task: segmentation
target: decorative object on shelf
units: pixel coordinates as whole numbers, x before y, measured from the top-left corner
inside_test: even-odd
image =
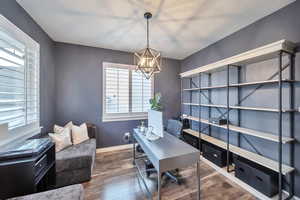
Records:
[[[141,71],[146,78],[149,79],[151,78],[154,73],[159,73],[161,70],[160,66],[161,64],[161,54],[157,51],[149,47],[149,19],[153,18],[152,17],[152,14],[148,12],[147,11],[144,15],[144,17],[147,21],[147,46],[146,48],[141,50],[134,53],[134,61],[137,66],[137,70]]]
[[[161,93],[156,93],[153,98],[152,98],[149,100],[151,105],[151,109],[154,110],[158,111],[162,111],[163,108],[161,104]]]
[[[227,119],[224,119],[220,118],[222,119],[218,118],[210,118],[209,121],[211,123],[219,125],[224,125],[228,123]]]

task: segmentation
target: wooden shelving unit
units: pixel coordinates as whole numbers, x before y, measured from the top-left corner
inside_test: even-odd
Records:
[[[288,199],[294,196],[294,159],[292,155],[289,164],[283,164],[282,153],[282,145],[290,145],[290,154],[294,155],[294,114],[296,111],[294,107],[294,83],[296,82],[294,76],[294,51],[295,45],[289,41],[282,40],[251,50],[244,53],[221,60],[180,74],[181,78],[189,80],[189,88],[183,88],[183,82],[181,82],[182,94],[181,99],[182,105],[189,107],[189,114],[183,113],[182,117],[198,123],[198,130],[186,129],[184,131],[189,134],[198,137],[200,143],[203,140],[227,150],[227,170],[229,173],[229,153],[231,152],[237,155],[245,158],[270,169],[278,173],[278,179],[279,191],[278,198],[282,200],[283,176],[289,176],[289,195]],[[249,106],[245,106],[241,104],[247,98],[252,95],[252,93],[242,98],[240,90],[244,87],[248,87],[253,86],[253,93],[265,85],[278,89],[278,108],[266,108]],[[230,143],[230,136],[233,132],[237,133],[239,138],[242,136],[250,136],[265,140],[271,141],[278,146],[278,160],[273,160],[267,157],[251,151],[242,148],[238,142],[238,146]],[[257,112],[268,112],[273,113],[278,120],[278,133],[273,133],[257,130],[254,128],[246,128],[241,126],[240,115],[241,110]],[[241,69],[246,65],[271,59],[278,58],[278,71],[267,80],[250,82],[241,82]],[[226,105],[222,105],[214,104],[211,100],[211,90],[223,91],[226,90]],[[223,85],[212,85],[211,74],[220,71],[226,71],[226,75],[227,83]],[[226,133],[227,139],[224,141],[210,136],[211,127],[217,127],[228,131]],[[220,125],[210,122],[211,114],[211,109],[216,109],[220,114],[219,119],[227,119],[229,123],[225,125]],[[283,136],[282,122],[284,113],[290,116],[289,121],[290,125],[289,136]],[[290,98],[288,108],[283,108],[282,101],[283,94],[282,89],[284,84],[288,86]],[[237,105],[231,105],[230,103],[230,88],[237,88]],[[230,68],[237,69],[237,83],[230,83]],[[230,124],[230,110],[237,110],[237,124]],[[202,86],[202,74],[208,75],[208,86]],[[202,118],[201,110],[205,106],[208,110],[208,119]],[[290,70],[289,71],[287,80],[282,78],[282,73],[286,69]],[[192,101],[193,97],[193,92],[197,92],[199,96],[196,103]],[[283,66],[283,56],[289,57],[289,63]],[[193,116],[192,107],[198,108],[198,116]],[[189,94],[189,102],[183,101],[183,94]],[[206,103],[200,102],[203,95],[210,102]],[[208,128],[209,135],[202,132]],[[194,83],[193,79],[198,79],[198,83]]]

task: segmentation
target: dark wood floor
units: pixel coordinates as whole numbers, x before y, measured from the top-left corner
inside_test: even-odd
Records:
[[[84,183],[85,193],[85,200],[141,200],[146,199],[146,193],[144,187],[137,177],[136,171],[132,164],[132,150],[120,150],[122,151],[117,151],[102,153],[98,153],[96,157],[96,162],[91,181],[87,183]],[[201,200],[231,200],[235,199],[248,200],[256,199],[252,195],[240,187],[216,172],[213,168],[202,162],[201,163]],[[195,167],[192,166],[185,169],[181,169],[180,173],[185,180],[184,184],[179,186],[173,183],[167,182],[166,183],[162,190],[162,199],[169,200],[192,200],[196,199],[197,190],[197,186],[195,178],[196,172]],[[150,187],[150,190],[156,194],[156,189],[155,174],[146,181]]]

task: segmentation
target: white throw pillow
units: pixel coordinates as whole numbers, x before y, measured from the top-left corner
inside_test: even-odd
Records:
[[[70,129],[68,128],[64,128],[64,130],[58,134],[54,133],[49,133],[49,135],[52,140],[55,144],[55,151],[58,152],[72,145],[72,143],[70,135]]]
[[[73,122],[71,121],[69,122],[63,127],[58,125],[54,125],[54,133],[61,133],[65,128],[69,128],[70,132],[72,130]]]
[[[88,126],[84,123],[79,126],[73,125],[72,128],[72,132],[71,132],[73,144],[75,145],[83,142],[89,139],[87,127]]]

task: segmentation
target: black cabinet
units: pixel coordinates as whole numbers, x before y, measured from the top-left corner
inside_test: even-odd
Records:
[[[43,191],[55,186],[55,178],[56,174],[55,167],[55,145],[51,142],[45,149],[36,155],[28,157],[11,159],[4,161],[2,160],[0,163],[0,199],[3,199],[17,196],[26,195],[32,193]]]
[[[222,167],[226,166],[227,162],[227,151],[212,144],[208,143],[203,143],[202,146],[203,157],[217,165],[217,166]]]
[[[237,157],[235,160],[235,176],[241,180],[248,184],[257,190],[269,197],[271,197],[277,194],[278,192],[278,173],[275,172],[269,169],[259,165],[246,159],[241,157]]]

